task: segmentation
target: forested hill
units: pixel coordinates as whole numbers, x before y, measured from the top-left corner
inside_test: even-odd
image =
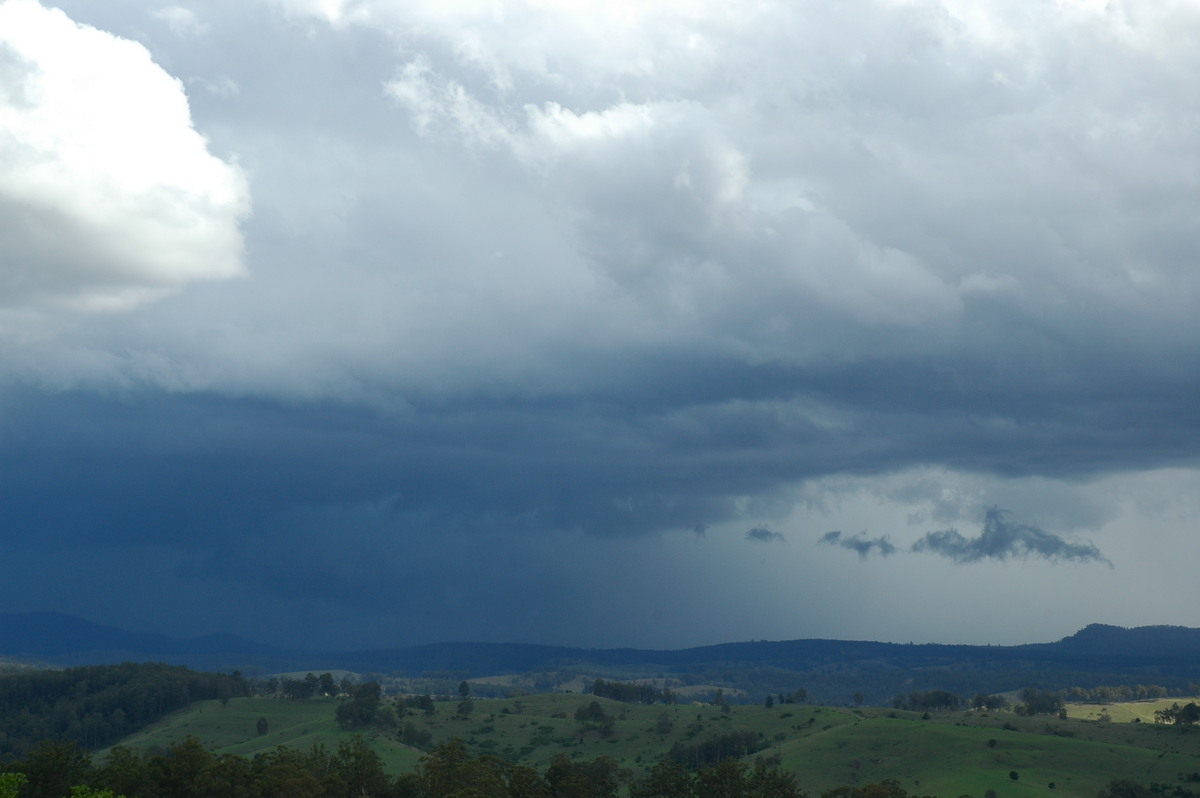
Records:
[[[1053,645],[1065,652],[1087,655],[1116,656],[1143,654],[1157,658],[1168,657],[1200,657],[1200,630],[1186,627],[1162,625],[1129,628],[1100,624],[1092,624]]]
[[[242,676],[191,671],[179,666],[149,663],[127,663],[39,671],[0,677],[0,761],[26,755],[35,742],[45,739],[69,740],[89,748],[97,748],[111,743],[194,701],[231,698],[249,694],[249,685]]]

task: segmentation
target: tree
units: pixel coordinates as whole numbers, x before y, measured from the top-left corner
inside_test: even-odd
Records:
[[[694,780],[691,774],[680,764],[673,762],[661,762],[653,767],[644,779],[634,782],[630,787],[630,798],[690,798],[694,793]]]
[[[340,703],[335,711],[335,717],[340,727],[348,729],[375,725],[380,719],[380,706],[382,702],[382,689],[378,682],[371,681],[359,686],[355,689],[352,699],[348,702]]]
[[[71,788],[70,798],[124,798],[124,796],[118,796],[108,789],[98,789],[84,785],[78,785]]]
[[[427,751],[432,741],[432,733],[427,730],[419,729],[412,721],[407,721],[397,736],[400,742],[411,747]]]
[[[748,798],[803,798],[804,794],[799,788],[796,776],[778,767],[778,758],[774,758],[772,763],[761,757],[756,760],[753,768],[746,779],[747,791]]]
[[[306,752],[292,750],[286,747],[280,747],[256,756],[253,765],[254,775],[262,795],[283,796],[290,798],[325,798],[329,793],[326,786],[318,776],[326,777],[333,771],[332,759],[321,745],[316,745]]]
[[[339,692],[331,673],[325,672],[318,677],[318,689],[321,694],[327,696],[336,696]]]
[[[550,788],[542,775],[535,769],[527,765],[514,765],[510,770],[508,780],[508,793],[511,798],[551,798]]]
[[[746,766],[736,759],[726,758],[713,765],[703,767],[698,772],[696,778],[696,794],[698,798],[742,798],[745,792],[744,777]]]
[[[592,701],[588,705],[578,707],[574,714],[574,718],[581,723],[597,723],[601,722],[608,717],[601,704],[597,701]]]
[[[72,786],[86,782],[91,772],[91,759],[87,752],[79,750],[74,742],[44,740],[36,745],[25,760],[16,764],[13,769],[23,773],[28,781],[21,790],[21,798],[60,798],[68,793]]]
[[[592,792],[587,776],[582,767],[571,761],[565,754],[560,753],[555,755],[545,773],[545,778],[555,798],[591,798]]]
[[[1193,702],[1181,707],[1177,702],[1168,708],[1155,711],[1155,721],[1159,723],[1172,723],[1184,726],[1190,726],[1200,721],[1200,706]]]
[[[152,757],[146,763],[146,770],[152,786],[152,793],[195,798],[211,794],[209,781],[216,759],[212,751],[208,750],[195,736],[188,736],[184,740],[171,742],[166,753]]]
[[[332,763],[332,771],[340,781],[346,785],[346,795],[386,795],[390,790],[390,780],[385,771],[380,756],[370,747],[362,736],[356,735],[349,740],[340,743]]]
[[[1113,778],[1106,787],[1097,794],[1097,798],[1150,798],[1155,794],[1144,785],[1127,779]]]
[[[261,736],[267,734],[269,727],[268,720],[264,717],[260,717],[256,724],[256,730],[258,735]]]
[[[469,698],[471,693],[470,686],[466,680],[462,680],[457,688],[461,699],[465,700]]]
[[[1057,714],[1063,706],[1061,693],[1050,691],[1042,691],[1035,688],[1027,688],[1022,691],[1023,713],[1031,716],[1039,714]]]
[[[981,693],[974,696],[971,703],[973,708],[977,710],[983,710],[994,711],[1003,709],[1008,706],[1008,701],[1004,696],[996,694],[983,694]]]
[[[606,737],[612,734],[615,727],[615,718],[607,713],[598,701],[593,701],[586,706],[579,707],[576,711],[574,717],[583,727],[599,731],[601,735]]]
[[[10,772],[6,773],[0,773],[0,798],[18,798],[20,787],[27,782],[27,778],[23,773],[17,772]]]
[[[125,746],[117,745],[110,750],[104,765],[99,768],[94,783],[113,790],[116,794],[135,795],[149,792],[147,771],[140,754]]]
[[[423,793],[427,795],[452,795],[464,786],[466,767],[470,757],[462,739],[452,738],[436,747],[431,753],[422,758],[418,773]]]
[[[621,782],[628,777],[628,773],[622,770],[613,758],[605,756],[588,762],[574,763],[565,755],[560,753],[553,758],[544,777],[554,798],[616,798]]]

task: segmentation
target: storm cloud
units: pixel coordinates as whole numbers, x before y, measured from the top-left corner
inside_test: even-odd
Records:
[[[1037,527],[1016,522],[1008,511],[994,507],[987,510],[981,534],[975,538],[966,538],[954,529],[930,532],[913,545],[913,552],[930,552],[946,557],[957,563],[974,563],[989,559],[1005,560],[1011,557],[1027,558],[1033,556],[1055,561],[1100,562],[1113,566],[1091,542],[1072,542]]]
[[[95,614],[95,620],[161,630],[234,631],[287,643],[503,638],[622,645],[698,644],[745,636],[977,634],[1000,627],[1026,638],[1072,632],[1064,623],[1200,623],[1200,600],[1127,591],[1103,569],[1059,569],[1054,584],[1040,578],[1054,561],[1118,561],[1123,575],[1170,571],[1200,515],[1200,306],[1197,153],[1200,12],[1190,3],[849,0],[843,3],[455,3],[184,0],[153,9],[138,0],[0,0],[0,513],[13,580],[0,589],[6,607]],[[1032,606],[1059,606],[1056,618],[980,603],[968,624],[925,584],[1012,586]],[[808,609],[831,586],[864,574],[860,607]],[[978,539],[959,534],[995,506],[1016,508],[1058,534],[990,514]],[[889,537],[825,533],[820,546],[749,545],[816,537],[831,529],[889,529]],[[1004,559],[1011,567],[960,569],[953,564]],[[915,538],[926,557],[892,554]]]

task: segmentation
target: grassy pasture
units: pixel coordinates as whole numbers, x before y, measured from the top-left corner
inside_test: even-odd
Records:
[[[328,698],[292,701],[261,698],[233,698],[225,706],[217,701],[196,702],[191,707],[172,714],[134,735],[122,740],[121,744],[137,750],[163,749],[171,742],[195,735],[204,745],[223,753],[232,753],[249,758],[282,745],[305,751],[316,745],[323,745],[331,751],[351,735],[338,727],[334,718],[336,700]],[[421,753],[380,734],[366,734],[369,744],[381,757],[390,772],[399,773],[415,768]],[[265,735],[257,735],[257,721],[265,717],[269,728]],[[105,754],[102,750],[96,758],[100,761]]]
[[[1100,720],[1105,714],[1113,723],[1130,723],[1137,720],[1143,723],[1154,723],[1156,711],[1168,708],[1177,703],[1183,705],[1196,700],[1188,698],[1168,698],[1154,700],[1100,704],[1066,704],[1069,717],[1090,720]]]
[[[640,777],[675,744],[692,745],[734,731],[753,730],[765,746],[758,756],[778,754],[784,767],[796,773],[811,795],[844,784],[865,784],[895,777],[910,793],[954,798],[966,794],[980,798],[991,788],[1002,798],[1039,795],[1090,798],[1114,776],[1177,785],[1178,775],[1200,771],[1200,730],[1189,732],[1144,722],[1140,724],[1052,718],[1020,718],[1007,713],[935,713],[926,721],[917,713],[793,705],[732,707],[728,713],[707,705],[633,705],[577,694],[543,694],[511,699],[479,699],[466,719],[455,715],[456,702],[439,702],[433,719],[413,712],[401,720],[431,734],[434,742],[462,737],[474,755],[488,753],[544,769],[557,753],[580,761],[609,755]],[[191,734],[218,751],[248,756],[281,745],[302,749],[321,743],[331,750],[350,735],[334,723],[335,699],[288,700],[246,698],[197,704],[124,741],[135,749],[163,745]],[[405,772],[415,767],[422,753],[397,743],[394,733],[366,735],[391,772]],[[613,733],[607,737],[574,721],[574,710],[595,700],[615,719]],[[260,717],[267,718],[269,733],[259,736],[255,725]]]
[[[991,788],[1002,798],[1039,793],[1048,796],[1093,796],[1115,776],[1142,781],[1175,782],[1178,772],[1190,772],[1199,764],[1194,757],[1163,752],[1147,748],[983,726],[955,725],[950,718],[926,720],[883,717],[865,718],[813,737],[783,743],[784,765],[812,789],[820,790],[840,784],[869,783],[895,777],[911,793],[952,797],[964,794],[981,796]],[[1012,771],[1018,774],[1016,781],[1009,777]]]

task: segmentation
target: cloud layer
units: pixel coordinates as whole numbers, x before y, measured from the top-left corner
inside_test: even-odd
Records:
[[[89,567],[110,569],[104,601],[59,586],[13,583],[8,604],[73,611],[100,606],[111,623],[141,611],[143,625],[278,631],[278,639],[467,639],[519,627],[523,639],[655,645],[756,637],[922,634],[1013,627],[983,603],[970,609],[997,622],[967,625],[924,585],[1010,587],[1073,621],[1198,623],[1193,603],[1121,590],[1105,568],[1057,569],[1054,584],[1039,579],[1055,561],[1112,561],[1127,585],[1166,567],[1198,514],[1189,497],[1200,451],[1200,297],[1197,146],[1200,15],[1194,3],[991,2],[855,0],[843,3],[417,3],[386,0],[145,3],[6,0],[0,5],[0,499],[15,571],[61,560],[87,585]],[[846,579],[862,587],[844,606],[801,612]],[[623,627],[609,602],[660,613],[641,630]],[[1054,533],[986,512],[1004,506]],[[929,557],[886,556],[916,540]],[[750,545],[822,537],[822,546]],[[849,535],[829,529],[889,529],[889,536]],[[978,539],[958,533],[988,517]]]

